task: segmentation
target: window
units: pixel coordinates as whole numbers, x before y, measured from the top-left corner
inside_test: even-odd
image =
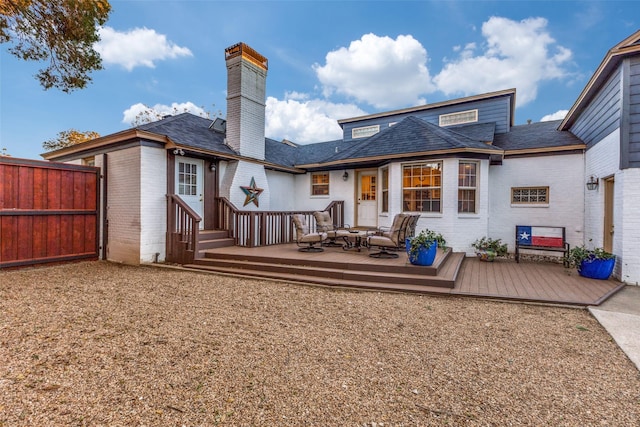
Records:
[[[374,125],[370,126],[362,127],[352,129],[352,138],[354,139],[359,138],[363,138],[371,136],[379,132],[379,125]]]
[[[549,187],[513,187],[511,190],[511,200],[513,204],[549,204]]]
[[[377,191],[377,174],[362,174],[360,178],[360,192],[359,199],[362,201],[376,201]]]
[[[427,163],[403,165],[403,211],[416,212],[441,212],[442,162],[429,162]]]
[[[322,173],[312,173],[311,178],[311,196],[329,195],[329,173],[324,172]]]
[[[458,184],[458,213],[476,213],[477,176],[478,164],[474,162],[459,161]]]
[[[381,193],[381,212],[388,212],[389,210],[389,169],[387,168],[382,169]]]
[[[470,110],[461,112],[439,115],[439,127],[447,126],[459,124],[477,122],[478,120],[478,109],[474,110]]]
[[[197,164],[190,163],[184,162],[179,162],[178,177],[178,195],[197,195],[197,179],[198,171]]]
[[[82,159],[82,164],[88,166],[95,166],[95,157],[91,156],[92,157],[87,157]]]

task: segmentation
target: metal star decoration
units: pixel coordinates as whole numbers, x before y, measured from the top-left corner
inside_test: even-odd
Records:
[[[252,176],[251,181],[249,186],[242,186],[240,187],[246,196],[245,201],[243,207],[252,202],[259,208],[259,199],[258,201],[259,196],[264,190],[264,189],[256,187],[255,179]]]

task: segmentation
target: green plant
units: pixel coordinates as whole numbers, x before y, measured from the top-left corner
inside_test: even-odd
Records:
[[[498,256],[506,256],[508,248],[506,242],[504,245],[500,239],[492,239],[485,236],[476,240],[471,246],[475,249],[479,251],[490,251],[494,252]]]
[[[580,246],[577,246],[571,249],[568,254],[565,258],[566,263],[571,267],[579,267],[582,261],[589,260],[604,260],[611,259],[615,257],[615,255],[606,251],[602,247],[598,247],[591,249],[589,249],[584,245]]]
[[[441,233],[435,233],[437,232],[427,229],[420,231],[416,236],[408,238],[409,242],[409,256],[415,256],[422,246],[428,248],[435,242],[439,248],[446,249],[446,241]]]

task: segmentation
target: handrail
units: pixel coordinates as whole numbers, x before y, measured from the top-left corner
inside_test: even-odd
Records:
[[[315,219],[312,211],[241,211],[227,199],[223,197],[215,198],[217,223],[215,228],[227,230],[237,246],[253,247],[295,242],[295,234],[291,216],[295,214],[306,215],[307,221],[315,229]],[[337,226],[344,226],[344,201],[333,201],[324,209],[330,213]]]
[[[202,218],[177,195],[170,194],[166,196],[168,200],[167,207],[167,249],[166,260],[170,262],[174,262],[182,264],[187,264],[193,262],[198,246],[199,228]]]

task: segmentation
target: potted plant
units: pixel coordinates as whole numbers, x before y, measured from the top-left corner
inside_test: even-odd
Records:
[[[435,259],[436,253],[438,247],[445,249],[446,247],[446,241],[442,235],[426,228],[413,237],[407,238],[405,242],[406,246],[406,250],[411,264],[417,265],[428,266],[432,265]]]
[[[475,249],[477,257],[481,260],[491,262],[497,257],[501,257],[507,255],[507,244],[502,243],[501,239],[493,239],[485,236],[474,241],[471,246]]]
[[[609,278],[615,265],[615,255],[606,251],[600,247],[589,249],[583,245],[571,248],[565,260],[570,267],[575,267],[581,276],[589,278],[605,280]]]

